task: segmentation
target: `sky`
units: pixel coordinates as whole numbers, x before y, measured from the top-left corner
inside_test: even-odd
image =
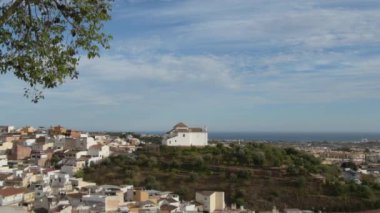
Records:
[[[82,56],[79,68],[79,80],[68,80],[58,88],[44,91],[46,98],[35,105],[23,96],[24,83],[10,75],[0,75],[0,123],[18,126],[47,126],[60,124],[68,128],[84,130],[139,131],[165,131],[181,121],[191,126],[207,126],[209,131],[258,132],[379,132],[380,125],[380,0],[324,0],[318,1],[288,0],[116,0],[113,7],[112,20],[105,25],[104,31],[112,35],[111,49],[102,51],[100,58],[89,60]]]

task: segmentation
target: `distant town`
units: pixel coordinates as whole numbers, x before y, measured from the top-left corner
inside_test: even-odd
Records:
[[[29,126],[19,128],[7,125],[0,126],[0,212],[105,212],[160,212],[164,213],[185,212],[255,212],[235,203],[227,204],[225,200],[226,192],[221,190],[209,191],[196,191],[192,200],[185,200],[173,192],[169,191],[161,191],[144,186],[99,184],[83,180],[83,169],[100,163],[113,156],[133,156],[136,151],[145,147],[153,146],[190,147],[216,147],[220,141],[209,141],[207,128],[189,127],[183,123],[178,123],[164,135],[152,135],[148,134],[136,136],[133,132],[117,134],[83,132],[61,126],[42,127],[36,128]],[[334,164],[342,167],[341,176],[347,181],[353,182],[358,185],[362,184],[362,175],[370,175],[375,178],[376,182],[380,184],[380,142],[363,141],[359,143],[306,142],[302,143],[273,143],[280,147],[291,147],[302,152],[306,152],[321,160],[323,164],[330,165]],[[311,209],[286,208],[280,209],[274,206],[265,212],[284,212],[288,213],[315,212]],[[326,177],[322,175],[316,175],[312,178],[324,182]],[[233,143],[239,145],[240,141],[230,141],[223,141],[224,146]],[[263,140],[256,143],[268,143]]]

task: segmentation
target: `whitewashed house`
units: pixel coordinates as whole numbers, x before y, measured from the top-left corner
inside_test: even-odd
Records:
[[[8,188],[4,188],[0,189],[0,206],[11,205],[22,203],[25,190],[24,188],[6,187]]]
[[[207,129],[205,128],[191,128],[186,125],[183,123],[179,123],[174,126],[172,130],[171,130],[165,134],[163,139],[162,144],[168,146],[204,146],[208,145],[208,136]]]
[[[0,140],[0,151],[3,151],[12,149],[13,145],[13,142],[9,141],[5,142],[1,142],[1,138]]]
[[[32,188],[34,192],[36,197],[41,197],[47,195],[52,191],[50,185],[42,183],[34,183],[36,184],[31,184],[31,190]]]
[[[54,149],[63,149],[65,144],[66,138],[65,136],[61,135],[55,135],[53,141],[54,139]]]
[[[13,126],[0,126],[0,133],[9,133],[14,131],[15,129],[15,127]]]
[[[34,138],[27,138],[29,139],[25,139],[23,143],[24,143],[25,146],[27,146],[31,147],[36,141],[36,139]]]
[[[0,167],[8,167],[8,162],[7,155],[5,154],[0,154]]]
[[[220,211],[225,209],[225,199],[224,192],[210,191],[203,191],[199,192],[196,192],[196,202],[201,203],[203,208],[203,212],[213,213],[215,210],[219,210]]]
[[[89,155],[88,154],[88,152],[86,151],[78,151],[72,150],[68,150],[64,152],[64,155],[65,159],[78,159],[82,157],[83,156]]]
[[[76,148],[80,150],[87,150],[92,146],[97,144],[97,142],[93,139],[95,138],[89,137],[83,137],[79,139],[76,144]]]
[[[86,161],[81,159],[64,159],[63,164],[62,162],[61,172],[69,174],[71,176],[75,175],[75,173],[82,169],[86,166]]]
[[[89,147],[88,151],[88,155],[90,155],[92,157],[100,157],[101,159],[104,158],[109,157],[110,153],[110,149],[108,145],[103,145],[99,143],[94,145],[90,147]]]

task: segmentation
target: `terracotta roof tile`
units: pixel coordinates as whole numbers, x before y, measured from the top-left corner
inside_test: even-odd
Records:
[[[96,149],[100,150],[101,149],[103,145],[99,143],[94,145],[93,145],[90,147],[88,148],[92,149]]]
[[[190,131],[193,132],[203,132],[205,131],[201,128],[190,128]]]
[[[188,126],[181,122],[179,123],[177,123],[173,128],[173,129],[180,128],[188,128]]]
[[[161,206],[160,209],[160,210],[164,210],[171,211],[178,208],[178,207],[171,205],[170,205],[165,204]]]
[[[8,188],[4,188],[0,189],[0,196],[4,196],[3,197],[19,194],[23,193],[27,190],[25,188],[21,188],[7,187]]]

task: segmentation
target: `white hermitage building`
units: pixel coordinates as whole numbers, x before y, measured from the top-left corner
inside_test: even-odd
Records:
[[[204,146],[208,145],[208,136],[207,129],[205,128],[191,128],[186,125],[183,123],[177,123],[173,128],[173,129],[168,132],[164,135],[162,143],[163,145],[172,146]]]

